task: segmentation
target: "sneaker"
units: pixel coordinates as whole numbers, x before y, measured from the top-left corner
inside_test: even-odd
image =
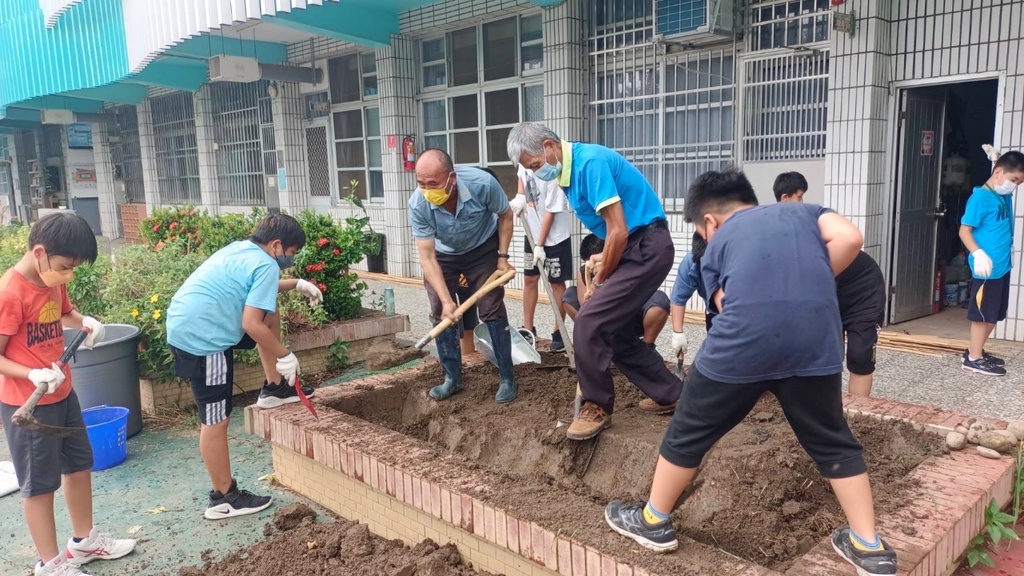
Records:
[[[75,565],[80,566],[96,560],[112,560],[124,557],[133,551],[137,543],[136,539],[116,539],[107,534],[100,533],[93,527],[88,537],[76,544],[73,539],[68,539],[66,555],[69,562]]]
[[[225,494],[212,490],[209,495],[209,505],[204,514],[205,518],[211,520],[216,520],[257,513],[269,507],[272,503],[272,498],[268,496],[258,496],[246,490],[238,490],[237,483],[233,479],[231,489]]]
[[[648,414],[659,415],[669,414],[675,411],[678,402],[667,405],[661,405],[649,398],[645,398],[639,402],[638,406],[640,410]]]
[[[562,337],[560,331],[557,330],[552,333],[550,346],[549,349],[552,352],[560,352],[565,350],[565,345]]]
[[[863,551],[856,548],[851,541],[851,532],[848,526],[834,530],[831,539],[833,549],[844,559],[855,567],[859,576],[889,576],[897,574],[897,555],[885,541],[881,539],[882,549],[878,551]]]
[[[261,390],[259,398],[256,403],[257,407],[264,409],[269,409],[278,407],[283,405],[301,401],[295,387],[284,383],[278,384],[272,384],[265,381]],[[303,386],[302,390],[308,397],[312,397],[315,392],[313,388]]]
[[[676,550],[678,546],[678,541],[670,519],[654,525],[648,525],[643,518],[643,509],[646,503],[640,502],[631,505],[618,501],[613,501],[607,505],[605,512],[605,519],[609,526],[616,532],[635,541],[643,547],[656,552],[662,553]]]
[[[1001,358],[991,355],[987,352],[983,350],[983,359],[989,363],[994,366],[1003,367],[1005,366],[1005,360]],[[969,357],[969,350],[966,348],[963,355],[965,360]]]
[[[995,365],[984,358],[977,360],[971,360],[967,354],[965,354],[962,363],[962,371],[971,372],[991,376],[1004,376],[1007,374],[1005,367]]]
[[[594,437],[609,426],[611,422],[611,416],[595,404],[587,402],[581,407],[579,417],[572,422],[567,428],[566,435],[568,439],[575,440],[586,440]]]
[[[60,554],[45,565],[41,561],[36,564],[34,571],[34,576],[84,576],[84,573],[75,565],[70,562],[65,554]]]

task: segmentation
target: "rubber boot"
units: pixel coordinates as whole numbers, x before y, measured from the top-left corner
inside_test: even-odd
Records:
[[[462,390],[462,364],[459,337],[459,327],[455,325],[439,334],[435,339],[438,357],[442,368],[445,374],[445,379],[443,383],[430,389],[429,396],[435,400],[441,401],[446,399]]]
[[[517,398],[517,388],[513,368],[511,335],[507,318],[495,321],[487,322],[487,324],[500,377],[500,383],[498,391],[495,397],[495,401],[500,404],[511,402]]]

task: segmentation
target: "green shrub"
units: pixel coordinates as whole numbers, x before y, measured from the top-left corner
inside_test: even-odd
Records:
[[[248,238],[257,224],[266,216],[267,212],[264,208],[254,207],[249,214],[230,213],[220,216],[212,216],[205,210],[201,211],[190,205],[156,209],[151,216],[143,221],[140,227],[143,235],[155,250],[163,250],[169,243],[180,242],[178,246],[183,252],[197,252],[208,256],[232,242]]]
[[[107,302],[104,293],[111,266],[110,257],[101,253],[94,264],[84,264],[75,269],[73,281],[68,284],[68,293],[70,301],[82,314],[102,319],[106,316]]]
[[[328,215],[307,210],[299,214],[298,219],[306,233],[307,239],[305,247],[297,253],[295,263],[295,274],[316,284],[324,294],[323,307],[329,318],[340,320],[354,318],[360,315],[362,296],[368,286],[348,268],[364,259],[366,250],[366,238],[363,230],[367,219],[350,217],[341,225]]]

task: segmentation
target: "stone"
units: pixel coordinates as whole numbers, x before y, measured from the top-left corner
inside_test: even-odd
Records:
[[[764,411],[755,413],[751,417],[751,419],[757,422],[769,422],[774,419],[774,414],[767,412]]]
[[[992,459],[999,459],[1000,455],[997,451],[987,448],[978,445],[977,450],[981,456]]]
[[[1024,420],[1013,420],[1008,423],[1007,430],[1014,434],[1018,441],[1024,441]]]
[[[946,445],[952,450],[962,450],[966,444],[966,436],[956,431],[950,432],[946,435]]]
[[[960,425],[955,428],[954,431],[964,435],[966,437],[968,430],[965,426]]]
[[[984,447],[1001,452],[1007,452],[1016,447],[1018,442],[1016,437],[1013,433],[1006,430],[991,430],[983,432],[979,435],[979,444]]]

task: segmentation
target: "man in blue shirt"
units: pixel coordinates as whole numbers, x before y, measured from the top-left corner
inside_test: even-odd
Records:
[[[217,251],[194,271],[174,295],[167,311],[167,338],[174,357],[175,376],[188,380],[197,405],[200,422],[200,451],[213,485],[205,515],[206,519],[222,519],[258,512],[271,505],[271,498],[240,490],[232,476],[229,457],[227,431],[232,406],[233,350],[257,348],[266,378],[256,406],[272,408],[300,400],[294,388],[299,370],[297,358],[281,343],[280,320],[276,307],[278,293],[295,289],[306,295],[312,303],[321,303],[324,297],[317,287],[305,280],[280,280],[280,271],[292,266],[295,254],[305,243],[305,232],[292,216],[276,214],[267,217],[256,227],[250,239],[233,243]]]
[[[700,260],[703,256],[707,245],[705,240],[698,234],[694,233],[691,245],[691,252],[687,253],[679,264],[677,271],[677,275],[670,298],[670,306],[673,331],[671,343],[672,349],[680,360],[685,357],[688,346],[688,342],[684,329],[686,305],[695,292],[707,303],[707,295],[700,270]],[[706,329],[710,330],[714,312],[706,305],[705,316]]]
[[[507,197],[495,178],[477,167],[454,167],[451,157],[443,150],[429,149],[422,153],[416,163],[417,188],[408,201],[408,218],[419,254],[419,260],[431,309],[430,318],[434,325],[447,318],[455,323],[435,338],[439,361],[445,374],[444,382],[430,389],[429,395],[436,400],[443,400],[462,390],[462,363],[455,301],[460,274],[465,277],[470,294],[478,291],[496,269],[503,272],[510,270],[508,250],[514,224]],[[501,381],[494,401],[500,403],[512,402],[518,395],[514,377],[510,335],[503,288],[497,288],[475,302],[479,319],[488,326]]]
[[[834,530],[830,544],[863,575],[894,576],[897,572],[896,554],[876,533],[872,495],[862,450],[843,415],[842,392],[843,335],[834,277],[853,262],[863,243],[863,237],[851,222],[825,208],[797,203],[782,203],[761,207],[747,178],[737,170],[705,173],[692,183],[684,205],[685,217],[709,243],[700,266],[711,304],[718,312],[691,368],[682,396],[663,440],[648,502],[635,505],[612,501],[606,508],[606,521],[613,529],[652,550],[666,552],[677,548],[678,542],[669,516],[710,448],[749,414],[764,393],[771,392],[778,400],[796,436],[830,484],[851,525]]]
[[[666,366],[662,357],[625,329],[660,286],[670,271],[674,257],[674,248],[660,200],[640,171],[617,152],[600,145],[564,142],[542,123],[528,122],[513,127],[508,139],[508,151],[511,161],[533,171],[536,178],[558,181],[577,216],[588,229],[605,241],[602,254],[595,256],[594,276],[575,321],[573,336],[576,352],[577,375],[584,402],[579,414],[567,429],[567,438],[577,440],[592,438],[610,425],[614,404],[614,389],[610,367],[613,355],[619,368],[628,379],[658,405],[669,406],[678,401],[683,384]]]
[[[984,345],[998,322],[1006,319],[1009,301],[1014,223],[1013,193],[1024,180],[1024,154],[1013,150],[997,157],[991,177],[983,186],[975,188],[967,203],[959,231],[960,238],[970,254],[968,259],[972,270],[971,293],[968,303],[968,318],[971,322],[969,348],[963,353],[962,370],[992,376],[1006,375],[1005,361],[984,351]]]

